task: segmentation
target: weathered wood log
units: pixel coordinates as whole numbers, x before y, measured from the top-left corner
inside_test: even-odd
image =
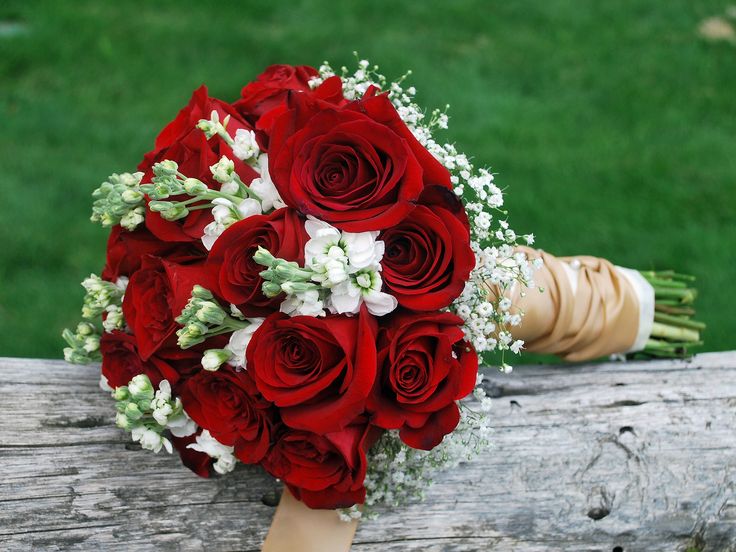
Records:
[[[736,353],[710,353],[689,360],[568,367],[520,367],[510,376],[487,370],[487,385],[495,400],[495,449],[483,458],[442,475],[428,493],[426,501],[360,524],[353,551],[588,550],[615,551],[736,550]],[[45,360],[0,359],[0,550],[48,549],[153,550],[258,550],[271,521],[276,484],[257,468],[241,468],[228,477],[200,480],[181,465],[176,455],[143,451],[113,425],[113,401],[98,388],[98,369]]]

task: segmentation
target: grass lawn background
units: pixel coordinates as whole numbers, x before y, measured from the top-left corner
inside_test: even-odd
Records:
[[[448,139],[498,173],[497,182],[506,188],[511,225],[519,232],[535,232],[539,246],[558,254],[596,254],[628,267],[673,268],[699,276],[701,318],[707,321],[706,350],[734,349],[736,328],[734,280],[736,227],[736,46],[727,42],[706,42],[696,34],[704,18],[723,14],[728,3],[700,0],[588,2],[567,1],[341,2],[328,1],[219,3],[215,9],[204,2],[5,2],[0,9],[0,356],[60,357],[62,328],[77,323],[82,295],[81,278],[102,268],[106,231],[88,221],[91,191],[112,172],[132,171],[165,123],[187,102],[191,91],[204,82],[213,96],[232,101],[246,82],[270,63],[353,65],[353,49],[394,77],[411,68],[420,103],[430,108],[452,104]]]

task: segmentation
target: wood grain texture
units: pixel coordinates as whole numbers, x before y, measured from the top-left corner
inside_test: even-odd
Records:
[[[488,370],[486,385],[494,398],[495,448],[486,457],[443,475],[429,491],[426,501],[360,524],[352,550],[362,552],[511,550],[516,551],[670,551],[688,550],[736,551],[736,353],[709,353],[688,361],[590,365],[570,367],[519,367],[510,376]],[[142,451],[113,425],[113,401],[98,388],[98,367],[82,367],[49,360],[0,359],[0,550],[259,550],[274,511],[272,504],[277,485],[259,469],[242,467],[228,477],[201,480],[180,465],[178,457]]]

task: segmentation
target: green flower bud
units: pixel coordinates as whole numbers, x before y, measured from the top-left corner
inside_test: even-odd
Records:
[[[127,400],[130,396],[127,386],[122,386],[114,389],[112,395],[115,400],[119,401],[123,401]]]
[[[140,419],[143,415],[137,404],[132,402],[128,402],[126,406],[124,413],[124,415],[128,420],[135,421]]]
[[[143,374],[138,374],[128,383],[128,389],[131,395],[134,400],[152,399],[154,395],[154,389],[147,375]]]
[[[210,301],[205,301],[200,304],[200,307],[196,314],[197,319],[202,322],[217,326],[222,324],[226,318],[226,314],[222,308],[217,304]]]
[[[269,298],[275,297],[282,292],[281,287],[278,283],[266,281],[262,286],[262,291],[265,296]]]
[[[209,300],[213,299],[212,293],[207,289],[199,285],[194,285],[192,292],[192,297],[200,299]]]
[[[160,213],[162,217],[166,220],[171,221],[178,220],[184,218],[189,215],[189,210],[185,206],[179,205],[167,210]]]
[[[178,171],[178,165],[175,161],[171,160],[164,160],[164,161],[154,164],[152,168],[154,175],[159,176],[169,176],[176,175]]]
[[[194,196],[206,193],[209,189],[205,184],[197,179],[193,178],[187,178],[183,184],[184,190],[190,195]]]
[[[130,189],[126,189],[121,195],[122,200],[126,203],[136,205],[141,201],[142,201],[144,197],[143,193],[138,190]]]
[[[172,210],[174,207],[174,203],[167,201],[160,201],[156,200],[158,201],[153,201],[149,202],[148,207],[151,211],[156,212],[163,212],[168,210]]]
[[[210,349],[205,352],[201,362],[204,369],[208,371],[217,371],[221,365],[232,357],[232,353],[230,351],[223,349]]]
[[[256,263],[269,267],[273,264],[276,259],[269,251],[264,248],[259,246],[257,252],[252,256]]]

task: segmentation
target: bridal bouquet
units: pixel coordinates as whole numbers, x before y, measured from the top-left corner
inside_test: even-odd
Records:
[[[201,476],[231,472],[237,463],[257,464],[285,483],[292,495],[313,509],[342,509],[342,518],[359,518],[358,504],[397,503],[420,496],[433,472],[474,456],[488,446],[490,402],[478,379],[478,354],[497,350],[518,353],[524,344],[510,331],[523,320],[504,295],[532,285],[533,265],[517,242],[533,243],[533,235],[518,236],[507,223],[502,194],[489,170],[474,167],[468,157],[436,137],[449,120],[444,110],[425,112],[415,102],[415,90],[400,79],[392,83],[364,60],[355,71],[273,65],[243,88],[241,98],[231,104],[211,97],[203,86],[159,135],[135,172],[113,174],[95,191],[92,220],[111,228],[104,270],[84,280],[83,323],[65,333],[65,358],[72,362],[101,361],[102,385],[116,400],[117,424],[145,449],[178,451],[185,465]]]

